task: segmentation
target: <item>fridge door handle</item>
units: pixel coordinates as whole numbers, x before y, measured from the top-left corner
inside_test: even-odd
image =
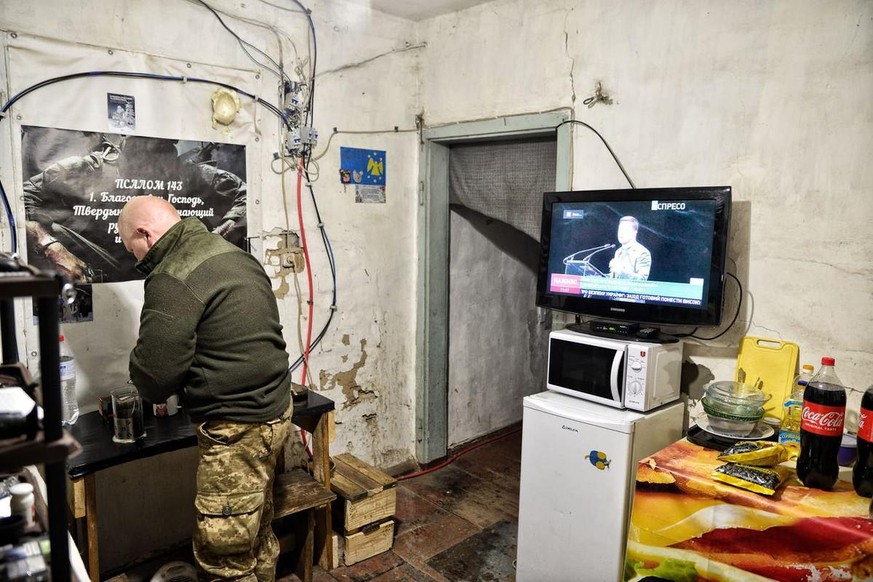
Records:
[[[621,364],[625,356],[624,351],[616,350],[612,364],[610,378],[610,387],[613,400],[619,404],[623,404],[623,401],[619,393],[619,382],[621,381],[618,376]]]
[[[617,420],[606,418],[601,414],[593,412],[582,412],[578,410],[568,410],[568,406],[561,404],[557,404],[537,399],[532,405],[533,408],[541,412],[586,425],[593,425],[612,430],[617,430],[621,432],[628,432],[623,428],[628,425],[628,420]]]

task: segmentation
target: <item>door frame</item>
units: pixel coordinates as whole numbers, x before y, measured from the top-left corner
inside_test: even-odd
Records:
[[[527,136],[534,137],[557,134],[555,190],[570,190],[572,162],[571,124],[565,122],[573,117],[569,108],[549,112],[511,116],[486,120],[459,123],[424,129],[421,133],[419,172],[418,229],[418,264],[416,298],[416,413],[415,421],[416,455],[419,463],[426,464],[446,456],[448,439],[448,340],[450,215],[449,210],[449,152],[451,145],[471,141],[494,140]]]

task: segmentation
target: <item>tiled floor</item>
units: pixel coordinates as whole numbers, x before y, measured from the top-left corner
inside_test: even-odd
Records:
[[[316,567],[313,582],[414,581],[423,582],[434,581],[443,582],[514,581],[514,563],[516,551],[521,442],[520,427],[514,427],[478,443],[450,464],[419,476],[400,480],[398,485],[394,543],[391,550],[351,566],[342,566],[328,573]],[[281,582],[295,582],[299,579],[292,574],[280,578]]]

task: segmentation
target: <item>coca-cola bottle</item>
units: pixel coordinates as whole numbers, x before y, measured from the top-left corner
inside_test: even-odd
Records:
[[[863,395],[859,412],[857,438],[857,447],[858,457],[853,469],[853,485],[857,495],[868,497],[873,496],[873,386],[870,386]]]
[[[847,397],[846,391],[834,370],[835,360],[831,357],[822,357],[821,368],[808,383],[804,393],[800,433],[800,442],[801,450],[796,466],[798,476],[805,486],[826,490],[830,490],[838,479],[839,468],[837,459],[843,432]]]

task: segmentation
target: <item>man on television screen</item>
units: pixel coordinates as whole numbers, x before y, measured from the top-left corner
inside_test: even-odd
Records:
[[[631,216],[625,216],[620,219],[617,232],[617,237],[622,246],[616,250],[614,258],[609,262],[609,277],[623,279],[647,280],[651,269],[651,255],[648,249],[636,240],[639,227],[639,223],[637,219]]]

